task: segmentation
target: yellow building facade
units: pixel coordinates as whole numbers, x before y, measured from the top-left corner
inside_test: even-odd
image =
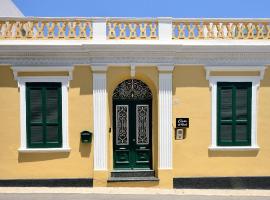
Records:
[[[270,180],[270,154],[268,129],[270,129],[270,73],[267,68],[270,63],[269,20],[265,19],[231,19],[227,20],[154,18],[148,19],[106,18],[64,19],[22,18],[20,19],[0,19],[0,164],[0,185],[48,186],[141,187],[176,188],[268,188]]]

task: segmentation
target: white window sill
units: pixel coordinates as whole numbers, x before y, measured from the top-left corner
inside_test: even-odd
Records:
[[[260,148],[257,146],[210,146],[208,149],[211,151],[258,151]]]
[[[18,149],[18,152],[23,153],[50,153],[65,152],[70,152],[71,150],[71,148],[30,148],[24,149],[26,148],[22,148]]]

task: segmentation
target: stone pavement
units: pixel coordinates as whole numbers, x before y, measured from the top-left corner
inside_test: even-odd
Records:
[[[0,194],[0,200],[53,200],[51,199],[60,200],[86,200],[84,199],[91,200],[150,200],[148,199],[155,200],[269,200],[270,198],[270,197],[263,196],[265,197],[247,196],[209,196],[203,195],[205,196],[197,195],[169,195],[171,194],[163,195],[157,195],[159,194],[152,195],[138,194],[134,195],[128,194],[79,194],[75,193],[69,194],[64,193],[66,194],[57,193],[59,194],[47,193],[43,194],[39,193],[25,194],[27,193],[21,194],[14,194],[6,193],[4,194]]]

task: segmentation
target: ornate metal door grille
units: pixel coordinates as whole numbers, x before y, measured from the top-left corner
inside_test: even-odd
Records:
[[[152,99],[152,95],[151,91],[147,85],[141,81],[139,80],[133,79],[129,79],[119,84],[117,88],[115,90],[113,94],[113,99],[124,100],[130,99],[139,100],[148,100]]]
[[[139,144],[149,144],[149,106],[147,105],[137,105],[136,108],[136,143]]]
[[[128,105],[117,105],[116,108],[116,144],[119,145],[128,145],[129,143],[129,120]]]

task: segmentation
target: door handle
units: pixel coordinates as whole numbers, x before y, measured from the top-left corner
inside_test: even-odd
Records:
[[[133,139],[131,140],[134,142],[137,140]]]
[[[122,148],[124,147],[118,149],[122,150],[126,150],[126,148]]]

